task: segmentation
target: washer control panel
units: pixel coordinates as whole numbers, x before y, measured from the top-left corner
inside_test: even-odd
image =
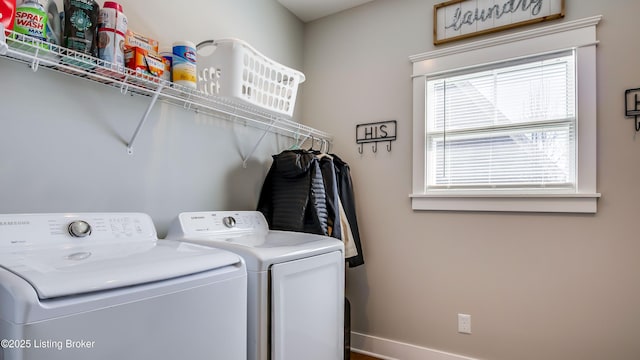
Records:
[[[0,247],[10,247],[54,244],[58,245],[65,242],[76,244],[81,243],[107,243],[115,240],[138,241],[157,241],[157,236],[154,224],[148,215],[140,213],[59,213],[54,214],[32,214],[0,215]]]
[[[265,234],[269,231],[268,224],[262,213],[255,211],[216,211],[212,212],[186,212],[179,215],[177,220],[178,224],[174,224],[169,231],[169,235],[181,236],[208,235],[218,235],[223,236],[252,234]]]

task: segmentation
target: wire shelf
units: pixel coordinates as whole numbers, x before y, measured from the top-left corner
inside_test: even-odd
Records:
[[[197,113],[234,122],[238,122],[268,132],[284,135],[302,143],[309,138],[317,139],[330,143],[334,140],[332,135],[294,121],[284,115],[274,114],[262,109],[228,98],[208,95],[198,90],[176,84],[139,72],[78,52],[63,47],[10,31],[5,32],[0,29],[0,57],[19,62],[28,64],[34,72],[44,68],[86,80],[118,88],[122,94],[132,93],[152,98],[150,105],[140,122],[128,145],[128,151],[132,153],[133,144],[148,115],[156,101],[172,104]]]

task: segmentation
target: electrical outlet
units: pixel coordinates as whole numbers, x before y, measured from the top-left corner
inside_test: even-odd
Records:
[[[458,314],[458,332],[460,333],[471,334],[471,315],[465,314]]]

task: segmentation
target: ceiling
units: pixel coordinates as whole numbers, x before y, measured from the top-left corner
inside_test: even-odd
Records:
[[[300,19],[304,22],[309,22],[320,18],[373,1],[374,0],[276,0],[281,4],[288,9]]]

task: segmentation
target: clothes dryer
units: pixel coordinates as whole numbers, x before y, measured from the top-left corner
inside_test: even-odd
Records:
[[[344,345],[343,338],[344,310],[344,247],[341,241],[328,237],[296,232],[270,231],[262,213],[253,211],[225,212],[182,212],[170,227],[167,238],[228,250],[242,256],[246,263],[248,274],[248,360],[343,360]]]
[[[182,242],[158,241],[155,228],[149,216],[141,213],[83,213],[79,214],[44,214],[0,215],[0,340],[0,360],[24,360],[181,359],[246,359],[246,268],[241,258],[233,253]]]

